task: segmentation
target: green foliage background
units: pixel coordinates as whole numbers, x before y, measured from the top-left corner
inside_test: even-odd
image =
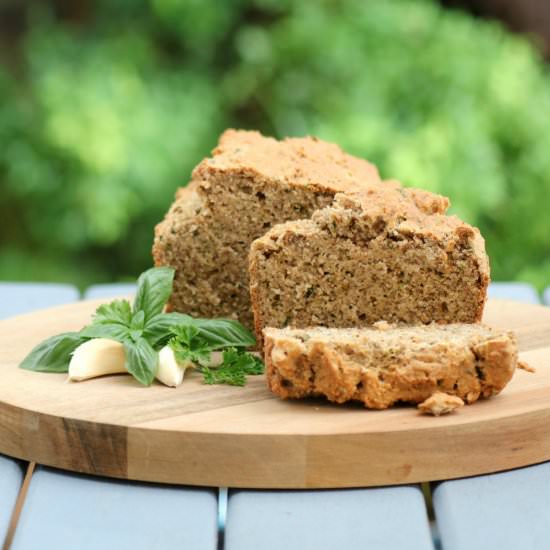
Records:
[[[169,206],[176,188],[186,183],[193,166],[214,147],[218,135],[226,126],[255,128],[276,136],[313,134],[332,141],[378,164],[383,175],[451,196],[454,212],[482,229],[492,261],[493,279],[530,281],[541,287],[550,284],[550,126],[550,75],[534,49],[525,39],[512,35],[495,23],[474,19],[463,13],[444,10],[431,0],[391,0],[382,3],[359,0],[188,0],[102,0],[89,5],[80,19],[61,18],[39,4],[26,8],[28,27],[18,44],[15,63],[0,56],[0,240],[0,279],[63,280],[79,284],[131,278],[149,265],[153,228]]]

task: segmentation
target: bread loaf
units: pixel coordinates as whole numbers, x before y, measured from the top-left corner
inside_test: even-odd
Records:
[[[203,317],[235,317],[252,328],[248,270],[248,255],[251,242],[265,233],[273,226],[285,221],[310,218],[314,212],[331,204],[336,193],[357,190],[400,188],[395,182],[382,182],[375,167],[366,161],[347,155],[337,146],[312,138],[294,138],[278,141],[255,132],[228,130],[221,137],[212,157],[202,161],[194,171],[189,186],[179,191],[165,219],[156,227],[153,255],[156,266],[166,265],[176,268],[173,291],[168,305],[169,309]],[[446,199],[427,192],[404,192],[422,208],[442,212],[449,206]]]

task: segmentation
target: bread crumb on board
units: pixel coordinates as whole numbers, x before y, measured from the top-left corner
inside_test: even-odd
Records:
[[[464,406],[464,402],[461,398],[442,392],[436,392],[417,406],[418,408],[423,414],[430,414],[436,416],[450,413],[456,409]]]
[[[519,360],[517,364],[517,368],[528,372],[531,373],[535,373],[536,371],[536,369],[524,361],[520,360]]]

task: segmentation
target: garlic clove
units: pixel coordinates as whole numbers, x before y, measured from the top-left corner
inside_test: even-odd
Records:
[[[194,366],[192,362],[188,360],[183,362],[177,360],[171,347],[167,345],[160,350],[158,356],[158,368],[156,376],[157,380],[170,387],[177,387],[182,383],[186,369]]]
[[[125,354],[123,345],[116,341],[104,338],[96,338],[88,341],[77,347],[74,351],[69,364],[68,373],[68,379],[72,381],[80,381],[104,375],[128,372],[125,370]]]
[[[223,352],[219,351],[213,351],[211,354],[210,359],[207,366],[211,368],[215,368],[220,366],[223,362]]]

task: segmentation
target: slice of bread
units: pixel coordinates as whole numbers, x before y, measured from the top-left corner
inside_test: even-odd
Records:
[[[366,327],[380,320],[411,324],[436,322],[445,323],[472,323],[481,320],[489,278],[489,266],[480,232],[455,217],[440,214],[437,208],[430,209],[420,200],[411,200],[419,192],[396,187],[392,190],[387,188],[358,193],[338,194],[333,205],[314,213],[311,219],[291,222],[276,226],[252,243],[250,255],[250,284],[256,331],[259,339],[264,327]]]
[[[384,409],[397,402],[422,403],[437,392],[457,397],[468,403],[499,393],[511,379],[517,364],[517,347],[514,335],[510,332],[495,330],[480,324],[467,324],[398,326],[380,323],[370,328],[356,329],[313,328],[305,329],[265,329],[265,359],[268,384],[271,391],[283,398],[302,398],[312,396],[324,396],[330,401],[342,403],[352,400],[361,401],[367,408]],[[434,414],[446,412],[431,408]]]
[[[395,189],[401,187],[394,182],[382,182],[375,167],[366,161],[347,155],[337,146],[312,138],[294,138],[278,141],[255,132],[228,130],[221,137],[212,157],[201,162],[194,171],[192,181],[187,188],[181,189],[164,220],[156,227],[153,255],[156,266],[167,265],[176,268],[173,293],[168,304],[169,309],[203,317],[235,317],[251,328],[253,324],[248,281],[248,255],[251,242],[261,236],[273,226],[285,221],[309,218],[315,211],[331,204],[336,193],[364,189]],[[422,209],[444,212],[448,205],[448,200],[424,191],[409,195]]]

